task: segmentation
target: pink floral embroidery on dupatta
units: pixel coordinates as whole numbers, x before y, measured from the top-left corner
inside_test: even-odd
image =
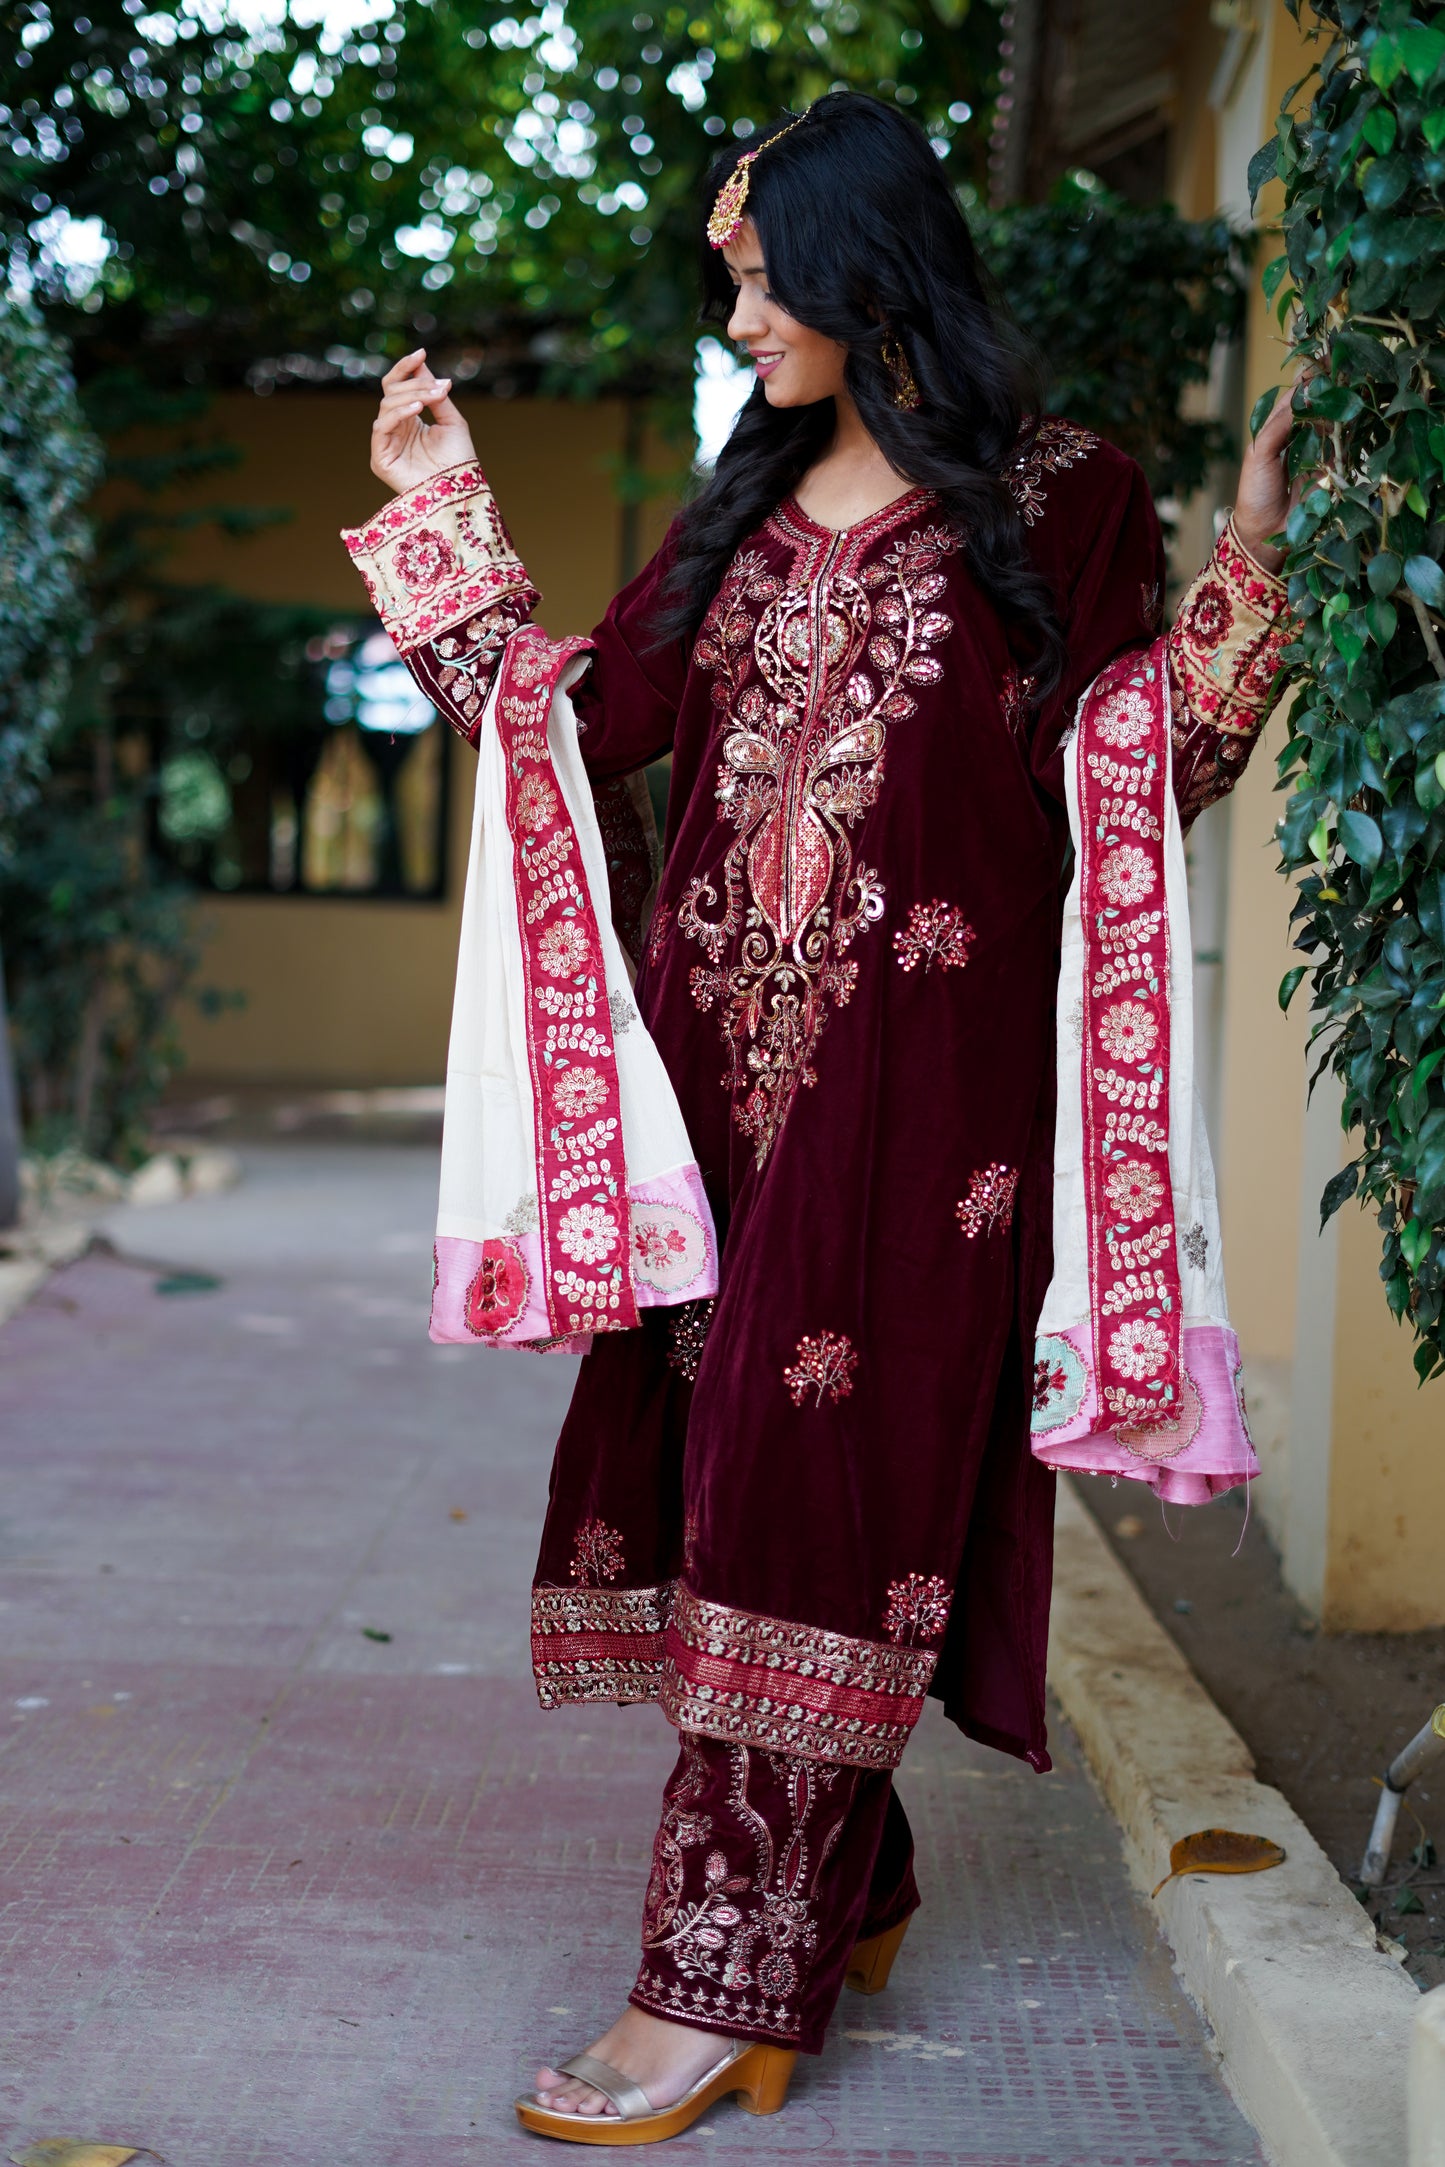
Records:
[[[536,627],[515,634],[503,658],[496,717],[506,767],[508,825],[513,838],[540,1199],[540,1234],[548,1321],[554,1334],[623,1329],[638,1324],[612,1009],[607,994],[600,936],[585,876],[579,840],[568,817],[548,746],[548,718],[555,686],[568,661],[588,648],[584,640],[553,642]]]
[[[1086,1199],[1095,1365],[1104,1411],[1134,1435],[1179,1419],[1181,1304],[1168,1153],[1170,1031],[1168,928],[1164,907],[1167,764],[1159,755],[1169,723],[1168,687],[1158,654],[1127,654],[1109,666],[1081,706],[1078,773],[1082,914],[1094,967],[1084,972],[1082,1086]]]
[[[502,1334],[524,1308],[529,1290],[529,1277],[519,1244],[495,1237],[480,1244],[482,1261],[466,1290],[463,1314],[467,1329],[482,1338]],[[436,1283],[436,1265],[434,1249],[434,1292]]]

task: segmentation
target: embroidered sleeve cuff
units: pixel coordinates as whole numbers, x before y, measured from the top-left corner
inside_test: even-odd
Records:
[[[1220,537],[1210,559],[1186,592],[1167,640],[1173,676],[1191,723],[1239,737],[1257,733],[1270,709],[1272,688],[1283,650],[1293,636],[1285,583],[1258,565],[1242,546],[1231,520]]]
[[[398,496],[364,527],[343,531],[341,538],[365,582],[376,611],[400,654],[407,655],[466,619],[506,603],[514,622],[528,615],[539,598],[513,546],[480,467],[474,463],[447,469]]]

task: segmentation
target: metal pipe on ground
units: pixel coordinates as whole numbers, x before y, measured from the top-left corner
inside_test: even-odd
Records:
[[[1435,1708],[1429,1720],[1387,1767],[1372,1829],[1358,1879],[1366,1887],[1380,1887],[1387,1874],[1401,1799],[1410,1784],[1437,1759],[1445,1755],[1445,1702]]]

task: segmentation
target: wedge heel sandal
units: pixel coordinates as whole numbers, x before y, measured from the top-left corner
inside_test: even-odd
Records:
[[[878,1994],[887,1986],[893,1964],[908,1928],[909,1919],[905,1918],[901,1923],[881,1934],[858,1942],[855,1946],[845,1974],[845,1985],[854,1991],[866,1995]]]
[[[584,2053],[559,2066],[561,2074],[579,2079],[607,2098],[616,2111],[613,2116],[573,2114],[548,2107],[531,2094],[514,2102],[521,2127],[564,2142],[609,2146],[638,2145],[665,2141],[686,2131],[718,2100],[735,2093],[746,2111],[759,2116],[774,2113],[784,2106],[796,2058],[795,2051],[746,2040],[735,2042],[728,2055],[670,2107],[655,2109],[639,2086],[616,2069]]]

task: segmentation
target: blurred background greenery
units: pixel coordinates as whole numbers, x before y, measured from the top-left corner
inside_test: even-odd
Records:
[[[614,573],[635,569],[657,505],[685,489],[703,431],[724,429],[739,395],[730,357],[696,323],[697,180],[715,147],[839,84],[893,98],[925,127],[969,211],[1007,304],[1049,357],[1052,407],[1098,428],[1143,460],[1167,516],[1228,448],[1228,433],[1196,397],[1243,310],[1239,250],[1224,220],[1187,221],[1160,201],[1164,169],[1137,130],[1115,130],[1092,165],[1009,140],[1018,79],[1012,14],[982,0],[851,0],[630,8],[550,0],[533,14],[438,0],[272,0],[98,0],[83,14],[34,0],[0,8],[0,231],[9,261],[3,309],[0,535],[17,610],[0,681],[0,920],[22,1120],[33,1144],[134,1161],[182,1051],[178,1017],[197,1001],[218,1014],[255,989],[212,982],[197,896],[360,896],[434,904],[448,896],[448,750],[361,607],[262,596],[194,571],[222,533],[239,539],[301,512],[238,489],[237,401],[354,395],[359,463],[366,399],[389,361],[420,342],[466,388],[524,409],[592,401],[618,525]]]

